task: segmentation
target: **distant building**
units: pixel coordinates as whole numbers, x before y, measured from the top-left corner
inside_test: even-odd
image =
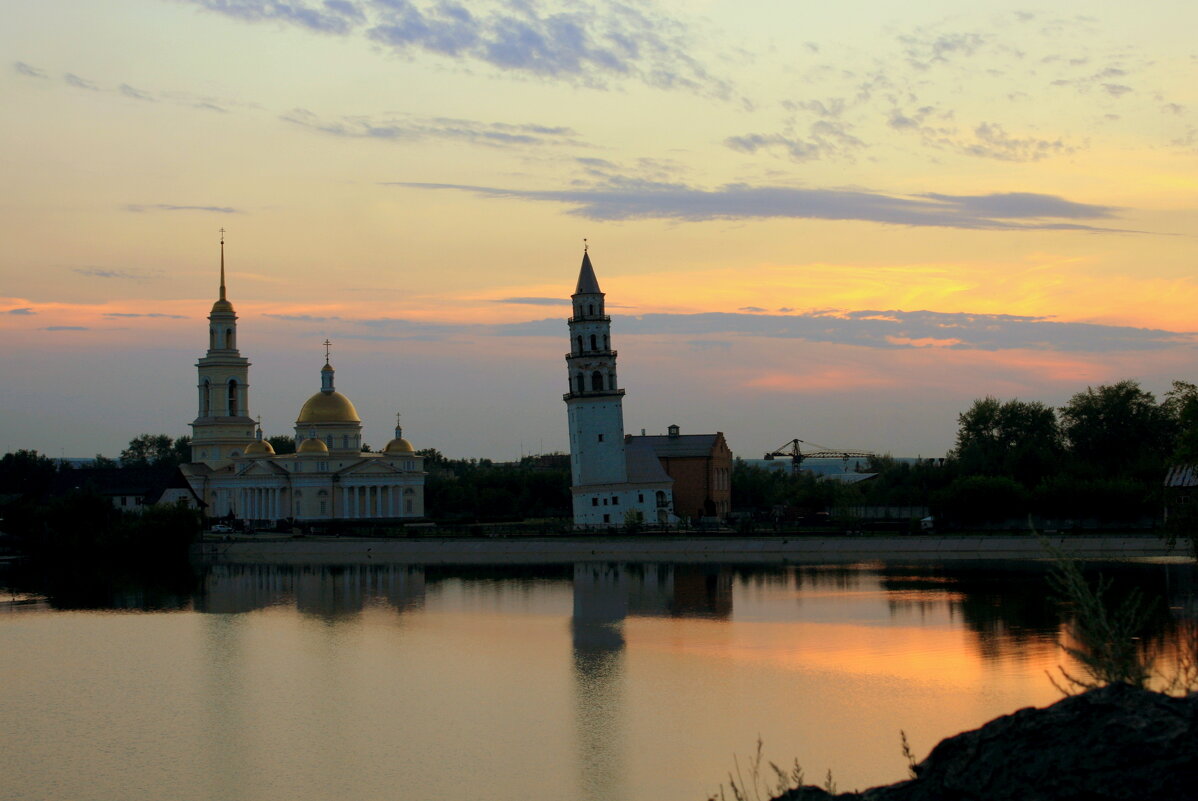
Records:
[[[219,297],[209,314],[209,348],[198,362],[198,413],[192,424],[192,462],[180,467],[192,491],[202,500],[208,517],[230,517],[263,526],[285,521],[306,522],[342,520],[404,520],[424,517],[424,464],[396,422],[395,437],[379,452],[362,452],[362,422],[351,400],[336,390],[327,348],[320,390],[305,401],[295,422],[296,453],[278,456],[249,413],[249,361],[237,350],[236,315],[226,295],[223,238]]]
[[[723,433],[682,435],[678,425],[669,425],[667,435],[629,436],[625,440],[632,446],[647,446],[673,481],[674,507],[676,514],[697,519],[703,517],[727,517],[730,511],[733,455],[727,445]]]
[[[672,480],[647,445],[625,442],[622,405],[625,390],[618,388],[616,368],[617,352],[610,345],[610,317],[605,314],[605,294],[601,291],[588,254],[585,250],[575,292],[572,296],[573,315],[568,321],[571,351],[566,355],[569,390],[563,397],[568,410],[573,509],[575,527],[621,526],[630,521],[664,525],[675,523]]]
[[[1169,468],[1164,481],[1164,522],[1168,523],[1171,519],[1176,523],[1198,519],[1198,466],[1190,465],[1175,465]]]

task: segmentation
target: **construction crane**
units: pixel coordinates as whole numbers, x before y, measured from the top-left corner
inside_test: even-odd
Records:
[[[791,461],[793,474],[799,475],[803,460],[814,458],[840,458],[845,460],[847,470],[847,463],[849,459],[873,457],[875,454],[865,451],[855,451],[831,449],[814,443],[809,443],[797,438],[785,443],[776,449],[763,455],[765,460],[772,460],[778,457],[790,457]],[[801,445],[810,445],[820,449],[806,452],[801,451]]]

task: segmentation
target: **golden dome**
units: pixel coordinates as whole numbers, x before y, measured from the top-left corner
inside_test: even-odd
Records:
[[[318,438],[308,438],[303,441],[297,449],[297,453],[301,454],[312,453],[323,453],[327,454],[330,451],[324,441]]]
[[[224,312],[233,313],[234,311],[232,303],[225,299],[220,299],[215,301],[212,308],[212,313],[217,313]]]
[[[405,454],[414,453],[414,449],[411,443],[404,438],[395,438],[387,443],[383,450],[383,454]]]
[[[274,455],[275,453],[272,445],[267,440],[255,440],[246,447],[243,454],[247,456],[264,455]]]
[[[297,425],[318,423],[360,423],[361,421],[352,402],[345,396],[335,391],[326,393],[322,391],[315,394],[308,399],[303,406],[297,421]]]

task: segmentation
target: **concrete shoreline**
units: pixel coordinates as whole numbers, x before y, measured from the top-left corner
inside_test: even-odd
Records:
[[[531,537],[483,539],[454,538],[388,539],[306,537],[301,539],[208,541],[193,546],[193,557],[209,563],[239,563],[346,564],[380,562],[432,564],[534,564],[597,561],[632,561],[696,563],[735,562],[739,563],[854,562],[874,560],[989,560],[1049,558],[1038,538],[1031,536],[971,536],[833,537],[776,536],[770,537],[683,537],[655,538]],[[1046,536],[1049,545],[1081,559],[1164,558],[1191,559],[1186,542],[1170,550],[1163,538],[1156,536]]]

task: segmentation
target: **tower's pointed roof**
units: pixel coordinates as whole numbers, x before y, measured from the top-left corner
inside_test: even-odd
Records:
[[[602,294],[587,251],[585,249],[577,285],[574,294]]]

